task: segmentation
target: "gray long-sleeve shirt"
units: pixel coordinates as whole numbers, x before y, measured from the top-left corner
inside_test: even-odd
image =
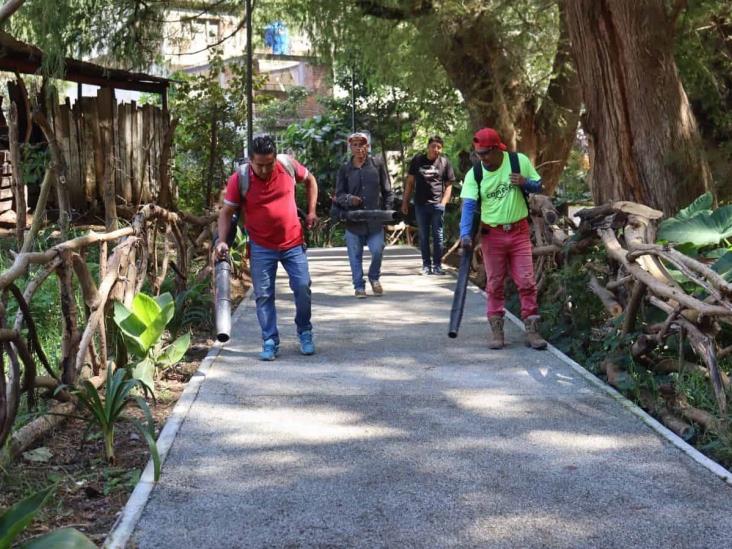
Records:
[[[342,165],[338,172],[336,186],[336,202],[345,209],[354,209],[350,204],[350,196],[357,196],[363,199],[363,204],[357,209],[391,209],[393,205],[393,192],[389,176],[383,162],[375,160],[372,156],[368,156],[361,168],[354,166],[352,159]],[[379,231],[382,227],[381,223],[371,222],[346,222],[346,228],[353,233],[363,235]]]

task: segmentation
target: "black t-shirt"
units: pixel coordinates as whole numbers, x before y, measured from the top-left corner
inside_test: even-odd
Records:
[[[426,154],[418,154],[412,160],[407,174],[414,176],[415,180],[415,203],[420,205],[441,203],[446,183],[454,181],[455,177],[453,169],[447,157],[443,155],[438,156],[434,161],[430,161]]]

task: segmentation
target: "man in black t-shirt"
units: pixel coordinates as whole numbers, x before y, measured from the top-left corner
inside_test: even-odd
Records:
[[[447,157],[442,154],[444,142],[440,136],[430,136],[426,154],[417,154],[412,160],[409,167],[401,210],[407,216],[412,191],[415,190],[415,210],[419,231],[419,238],[423,265],[422,274],[444,275],[441,265],[443,242],[443,220],[445,207],[450,199],[453,184],[455,177],[453,169]],[[430,233],[433,241],[432,257],[430,253]]]

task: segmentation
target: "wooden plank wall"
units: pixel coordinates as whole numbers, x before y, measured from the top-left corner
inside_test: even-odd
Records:
[[[67,177],[72,209],[81,214],[103,211],[103,195],[104,183],[109,175],[114,186],[117,205],[135,206],[157,200],[160,193],[160,165],[165,135],[170,123],[169,113],[151,105],[137,105],[136,102],[117,104],[112,89],[100,88],[97,97],[83,97],[71,105],[68,99],[54,109],[53,118],[54,131],[67,161]]]

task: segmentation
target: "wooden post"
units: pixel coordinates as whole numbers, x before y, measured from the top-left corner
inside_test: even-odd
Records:
[[[114,171],[114,154],[113,125],[114,94],[114,90],[109,88],[103,88],[99,90],[98,97],[99,124],[104,163],[103,180],[103,197],[105,212],[105,225],[107,230],[116,230],[118,223],[116,207],[116,193]]]
[[[22,248],[24,233],[26,226],[26,211],[25,188],[22,179],[22,168],[20,156],[20,148],[18,138],[18,116],[17,105],[11,100],[9,118],[9,144],[12,169],[11,175],[13,192],[15,200],[16,220],[16,237],[19,251]]]

